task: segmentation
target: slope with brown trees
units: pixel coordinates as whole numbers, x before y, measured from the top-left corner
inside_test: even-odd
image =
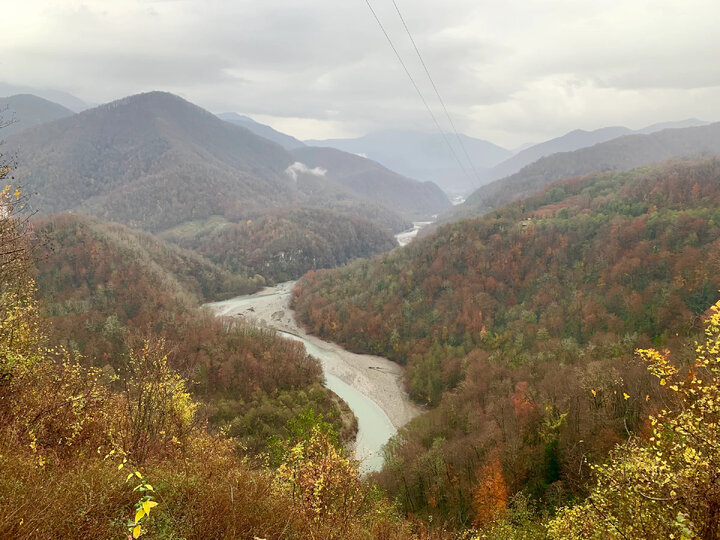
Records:
[[[353,437],[355,428],[351,413],[339,399],[321,386],[322,374],[318,361],[308,356],[302,348],[271,333],[239,324],[229,325],[199,310],[200,303],[212,299],[252,292],[265,282],[259,277],[252,279],[233,276],[196,254],[159,240],[151,235],[81,216],[61,215],[47,218],[35,223],[38,290],[52,341],[82,355],[86,364],[100,367],[109,375],[125,371],[128,356],[149,339],[164,342],[171,367],[193,382],[192,394],[205,402],[205,413],[212,423],[242,440],[250,453],[266,452],[272,437],[287,436],[291,419],[311,410],[333,424],[344,442]]]
[[[242,223],[232,223],[219,217],[199,222],[190,222],[164,232],[159,236],[202,255],[235,274],[261,275],[269,281],[280,282],[298,278],[310,270],[341,266],[356,258],[365,258],[388,251],[397,246],[395,239],[387,232],[367,220],[340,214],[334,211],[302,207],[265,212]]]
[[[510,495],[522,490],[546,504],[557,504],[582,491],[588,472],[586,464],[598,458],[630,432],[643,432],[645,414],[658,405],[661,389],[632,358],[634,348],[655,345],[681,351],[679,345],[694,338],[702,314],[715,302],[720,284],[720,161],[672,162],[658,168],[592,175],[554,183],[538,194],[495,211],[488,216],[443,227],[436,234],[390,254],[343,269],[310,273],[298,283],[294,302],[299,316],[313,332],[357,350],[383,355],[407,365],[407,383],[412,397],[437,407],[411,424],[388,449],[388,464],[382,475],[383,485],[401,498],[407,510],[427,512],[468,525],[479,512],[476,488],[489,459],[497,454]]]
[[[152,92],[128,97],[78,114],[24,130],[8,138],[7,151],[18,155],[17,178],[33,195],[33,205],[44,214],[71,210],[150,231],[163,230],[187,221],[218,215],[244,217],[247,212],[298,204],[347,210],[353,215],[382,217],[384,226],[402,227],[404,218],[416,213],[435,213],[449,207],[449,202],[438,188],[400,177],[369,161],[372,172],[360,182],[345,186],[341,180],[346,174],[341,164],[348,160],[355,162],[363,158],[342,153],[338,163],[321,160],[311,167],[301,164],[289,170],[298,159],[280,146],[240,126],[226,122],[177,96],[162,92]],[[397,205],[382,192],[376,194],[362,187],[365,182],[379,180],[390,189],[400,181],[404,199]],[[406,216],[400,216],[406,210],[413,210]]]
[[[44,336],[49,323],[38,314],[26,232],[14,213],[18,205],[13,188],[0,191],[0,374],[0,498],[3,510],[0,516],[0,536],[4,538],[164,538],[341,538],[351,540],[378,537],[404,539],[449,538],[444,534],[426,535],[421,527],[404,520],[385,498],[359,478],[357,467],[320,425],[307,430],[306,436],[288,445],[277,470],[252,466],[243,456],[242,446],[232,439],[205,429],[199,405],[187,392],[192,383],[179,375],[170,364],[167,345],[151,338],[126,355],[116,378],[78,362],[76,356]],[[275,364],[271,344],[281,341],[269,334],[256,339],[265,364]],[[293,357],[308,366],[304,351],[285,351],[291,365]],[[9,168],[1,167],[0,180]]]

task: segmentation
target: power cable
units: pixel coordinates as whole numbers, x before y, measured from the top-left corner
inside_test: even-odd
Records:
[[[400,10],[396,0],[391,0],[401,21],[412,44],[419,59],[440,103],[451,126],[458,142],[464,153],[474,173],[477,180],[479,180],[479,175],[469,154],[459,134],[444,102],[425,62]]]
[[[449,140],[445,132],[440,125],[437,119],[412,76],[398,51],[371,4],[369,0],[365,0],[366,3],[372,14],[395,54],[398,60],[433,120],[454,157],[463,171],[468,177],[470,176],[465,167],[462,163]]]

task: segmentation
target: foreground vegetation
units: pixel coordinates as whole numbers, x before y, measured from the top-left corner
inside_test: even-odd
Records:
[[[218,270],[148,237],[71,216],[37,226],[59,251],[44,253],[37,272],[43,303],[37,301],[26,221],[16,218],[22,196],[10,186],[0,193],[0,534],[1,538],[313,538],[482,539],[718,538],[720,517],[718,423],[720,419],[720,302],[714,305],[718,231],[717,177],[720,165],[713,161],[624,175],[575,180],[479,223],[450,227],[450,242],[432,239],[392,255],[437,251],[441,275],[432,321],[412,320],[412,306],[406,306],[407,333],[426,323],[433,335],[428,351],[394,336],[396,359],[417,363],[410,375],[443,384],[436,406],[400,433],[387,450],[385,471],[363,480],[342,447],[351,430],[331,396],[320,386],[320,366],[297,345],[240,324],[224,324],[195,308]],[[469,301],[485,300],[479,341],[465,340],[468,309],[441,311],[462,281],[446,263],[461,264],[468,278],[480,264],[466,248],[458,258],[452,252],[487,226],[494,234],[474,239],[474,253],[483,253],[485,241],[524,240],[509,259],[510,278],[485,294],[503,296],[495,305],[475,290]],[[539,241],[546,254],[540,276],[523,266],[523,253],[536,255]],[[616,249],[643,255],[644,266],[600,243],[605,234],[618,239]],[[536,280],[556,299],[548,305],[530,284]],[[582,250],[561,237],[585,233]],[[344,271],[368,274],[373,267],[364,262]],[[612,304],[612,288],[619,286],[626,303]],[[545,310],[574,319],[543,319]],[[601,248],[606,266],[589,256]],[[574,233],[586,218],[592,221],[584,232]],[[379,259],[374,268],[391,267],[387,259]],[[610,303],[602,304],[592,280]],[[673,350],[672,354],[652,348],[653,343]],[[563,302],[581,297],[577,308]],[[330,318],[329,331],[342,327]]]
[[[36,302],[26,233],[13,215],[19,200],[10,188],[2,193],[0,227],[0,498],[0,536],[18,538],[111,538],[144,536],[158,538],[441,538],[442,533],[426,534],[421,526],[405,521],[377,490],[359,480],[357,464],[346,458],[329,424],[317,415],[303,414],[289,424],[290,437],[279,437],[277,469],[261,468],[242,457],[246,453],[238,440],[207,429],[201,403],[191,396],[188,381],[172,368],[180,356],[160,338],[150,338],[125,352],[113,350],[115,370],[92,367],[76,351],[54,344],[44,331],[51,326]],[[232,351],[250,337],[265,361],[282,372],[304,369],[307,377],[318,376],[319,367],[295,346],[269,335],[229,332]],[[251,377],[252,384],[268,384],[246,364],[238,367],[238,376]],[[244,387],[238,386],[233,395],[248,395]],[[287,349],[273,351],[280,341]],[[276,366],[273,355],[286,363]]]
[[[163,342],[171,367],[192,382],[191,393],[203,403],[203,413],[214,426],[239,439],[252,455],[267,451],[269,441],[289,435],[288,422],[309,411],[321,416],[336,429],[343,444],[352,440],[357,429],[354,417],[345,404],[321,385],[323,379],[319,362],[307,355],[297,343],[278,338],[272,332],[235,322],[222,321],[199,309],[201,301],[253,291],[258,281],[235,277],[194,253],[180,249],[141,232],[79,216],[63,215],[43,219],[34,223],[37,279],[42,314],[49,323],[45,330],[51,342],[63,346],[83,359],[84,364],[101,368],[106,377],[124,376],[128,357],[142,347],[148,338]]]
[[[678,367],[692,363],[690,344],[698,335],[701,320],[720,290],[720,162],[712,160],[691,163],[670,163],[658,169],[641,169],[627,173],[593,175],[556,183],[539,194],[496,211],[489,216],[444,227],[433,236],[382,257],[336,270],[311,273],[299,282],[294,302],[299,316],[313,332],[358,351],[384,355],[406,365],[407,386],[412,397],[435,407],[403,430],[387,450],[387,465],[377,480],[410,514],[427,515],[461,528],[493,521],[496,511],[515,500],[518,508],[535,508],[539,516],[586,496],[594,473],[589,464],[603,461],[611,450],[630,435],[650,434],[649,416],[676,401],[634,358],[634,349],[656,346],[673,350]],[[488,485],[492,485],[498,505],[487,502]]]

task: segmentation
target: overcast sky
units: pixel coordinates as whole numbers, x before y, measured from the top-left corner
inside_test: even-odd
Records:
[[[302,139],[356,136],[377,129],[435,130],[434,124],[363,0],[110,0],[82,1],[0,0],[0,12],[4,21],[0,55],[0,82],[63,90],[96,104],[139,92],[158,89],[174,92],[214,112],[238,111]],[[396,0],[459,131],[512,148],[526,142],[539,142],[576,128],[595,129],[612,124],[638,128],[657,122],[695,117],[711,121],[720,120],[720,1],[711,0]],[[370,0],[444,129],[449,126],[390,0]]]

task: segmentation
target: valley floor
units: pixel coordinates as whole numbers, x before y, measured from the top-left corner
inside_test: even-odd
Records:
[[[253,295],[240,297],[207,305],[219,315],[232,316],[240,316],[251,322],[283,332],[297,336],[322,352],[322,360],[324,372],[339,379],[371,399],[385,412],[395,428],[399,428],[421,413],[422,409],[412,403],[409,399],[402,382],[403,368],[394,362],[381,357],[357,354],[345,350],[337,344],[326,342],[308,333],[298,325],[289,304],[295,281],[290,281],[265,289]]]

